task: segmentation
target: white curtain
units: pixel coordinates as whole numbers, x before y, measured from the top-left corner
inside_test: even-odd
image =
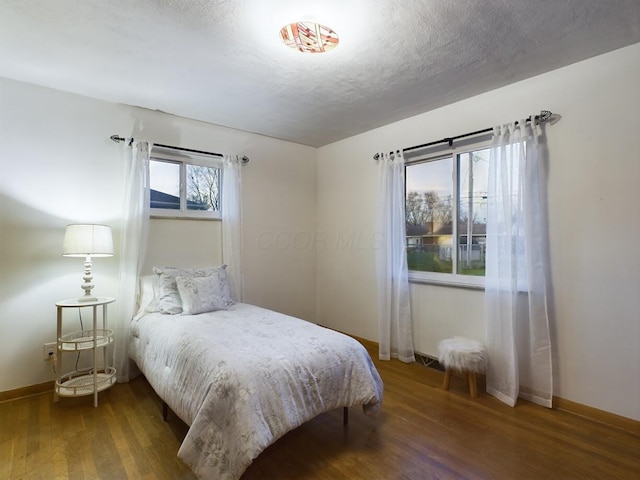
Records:
[[[552,407],[552,377],[551,346],[547,305],[547,286],[548,272],[546,198],[546,150],[540,140],[540,127],[521,119],[518,123],[495,127],[489,167],[486,269],[486,342],[488,361],[486,374],[487,392],[509,405],[514,406],[519,396],[547,407]]]
[[[379,186],[377,212],[377,230],[379,237],[376,243],[376,265],[378,288],[379,359],[388,360],[393,356],[406,363],[415,361],[413,346],[406,247],[404,180],[405,176],[404,159],[401,150],[394,153],[381,153],[378,160],[379,178]]]
[[[242,159],[237,156],[225,156],[223,165],[221,211],[222,221],[222,245],[223,263],[227,264],[227,270],[232,297],[237,301],[242,302],[244,297],[243,284],[242,251],[242,180]]]
[[[146,142],[134,142],[130,145],[124,147],[125,181],[125,195],[123,207],[123,218],[120,254],[119,285],[119,293],[115,305],[117,314],[111,324],[115,329],[114,365],[118,382],[128,382],[130,375],[130,362],[128,356],[128,350],[129,328],[131,320],[135,314],[139,275],[145,256],[148,235],[149,215],[149,154],[151,145]]]

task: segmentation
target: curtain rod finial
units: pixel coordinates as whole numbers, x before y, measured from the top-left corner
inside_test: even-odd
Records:
[[[541,110],[539,116],[539,120],[543,122],[546,121],[552,116],[552,112],[548,110]]]

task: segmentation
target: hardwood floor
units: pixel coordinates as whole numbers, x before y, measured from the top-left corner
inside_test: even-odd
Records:
[[[549,410],[524,402],[512,409],[481,392],[479,398],[471,400],[462,378],[453,377],[449,392],[441,389],[442,373],[417,364],[407,365],[396,361],[379,363],[371,353],[385,383],[384,409],[375,417],[366,417],[358,407],[350,409],[349,426],[342,427],[342,408],[320,416],[289,433],[262,453],[248,469],[242,479],[350,479],[385,480],[460,479],[640,479],[640,434],[637,429],[628,431],[560,410]],[[119,384],[100,394],[100,406],[93,409],[91,397],[65,398],[55,405],[50,393],[0,403],[0,479],[194,479],[194,474],[175,456],[188,427],[170,413],[168,422],[163,422],[161,402],[143,377],[126,384]]]

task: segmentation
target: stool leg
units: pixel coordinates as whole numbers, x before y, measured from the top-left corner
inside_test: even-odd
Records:
[[[448,367],[445,371],[445,374],[443,384],[443,388],[444,390],[448,390],[450,385],[451,373],[451,371]]]
[[[475,372],[467,372],[466,377],[467,375],[470,393],[471,398],[478,398],[476,380],[476,376]]]

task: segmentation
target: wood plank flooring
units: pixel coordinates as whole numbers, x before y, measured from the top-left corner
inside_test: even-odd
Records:
[[[453,377],[449,392],[441,389],[442,373],[417,364],[407,365],[396,361],[378,362],[370,351],[385,383],[384,408],[376,417],[366,417],[358,407],[350,409],[349,426],[342,426],[342,409],[322,415],[286,435],[260,455],[248,469],[241,479],[370,480],[476,479],[586,479],[627,480],[640,479],[640,433],[621,429],[560,410],[549,410],[524,402],[512,409],[481,392],[478,399],[470,399],[462,378]],[[195,475],[175,456],[188,428],[171,412],[168,422],[163,422],[161,402],[144,378],[140,377],[127,384],[119,384],[100,394],[100,407],[92,408],[92,397],[64,398],[55,405],[50,393],[0,403],[0,479],[194,479]]]

